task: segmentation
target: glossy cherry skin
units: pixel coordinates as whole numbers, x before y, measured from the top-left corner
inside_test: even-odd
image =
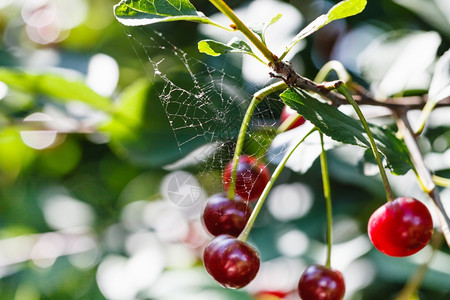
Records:
[[[318,265],[311,265],[306,268],[301,277],[298,284],[298,292],[301,299],[306,300],[338,300],[342,299],[345,293],[345,283],[342,274],[337,270],[330,269],[324,266]]]
[[[270,178],[270,175],[267,166],[252,156],[242,155],[239,158],[236,170],[236,194],[243,199],[249,201],[253,201],[257,200],[263,191]],[[225,191],[228,191],[230,183],[233,164],[231,160],[225,168],[223,175],[223,182]]]
[[[237,239],[229,235],[219,235],[210,242],[205,249],[203,257],[204,265],[208,273],[219,283],[225,287],[235,289],[242,288],[251,282],[257,274],[260,266],[260,261],[258,252],[248,244]]]
[[[380,251],[390,256],[401,257],[412,255],[420,250],[430,241],[433,231],[433,225],[432,218],[429,211],[425,205],[420,201],[410,197],[400,197],[385,204],[377,209],[371,216],[368,223],[368,231],[369,237],[375,247]]]
[[[228,234],[235,237],[239,235],[245,226],[251,214],[251,209],[248,203],[239,198],[234,199],[230,199],[224,194],[215,194],[209,198],[204,209],[203,215],[202,217],[204,226],[212,235],[217,236],[221,234]]]
[[[282,123],[292,115],[298,115],[298,113],[287,105],[285,105],[282,110],[280,117],[280,122]],[[305,120],[303,116],[300,116],[296,121],[289,126],[286,130],[289,130],[297,127],[305,123],[306,120]]]

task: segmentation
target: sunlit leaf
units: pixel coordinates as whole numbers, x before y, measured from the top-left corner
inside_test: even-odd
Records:
[[[432,102],[437,102],[445,98],[450,96],[450,50],[446,51],[439,59],[436,64],[430,86],[428,100]]]
[[[218,56],[222,54],[229,53],[241,53],[248,54],[254,56],[252,50],[249,45],[245,42],[236,38],[232,40],[227,44],[226,44],[212,40],[203,40],[198,43],[198,48],[200,52],[213,56]]]
[[[413,31],[400,30],[387,33],[374,40],[361,54],[358,58],[363,75],[371,84],[375,97],[381,99],[400,93],[417,90],[425,92],[429,87],[431,77],[430,70],[435,61],[438,48],[441,43],[441,37],[435,32]]]
[[[358,14],[363,11],[366,5],[367,1],[365,0],[347,0],[339,2],[335,5],[325,14],[319,16],[312,22],[297,34],[286,48],[286,50],[282,57],[283,57],[301,40],[305,38],[318,30],[329,23],[335,20],[341,19],[352,16]]]
[[[250,29],[258,35],[261,39],[264,44],[266,43],[265,38],[266,31],[268,28],[269,27],[278,21],[282,16],[282,14],[280,13],[271,18],[269,21],[255,26],[251,26]]]
[[[111,112],[111,100],[98,94],[85,84],[83,78],[76,73],[63,71],[59,73],[41,72],[43,73],[34,73],[16,69],[0,68],[0,81],[4,82],[11,88],[23,91],[32,94],[42,94],[53,98],[59,101],[66,101],[79,100],[93,107],[107,112]]]
[[[326,135],[336,141],[346,144],[356,145],[370,149],[370,142],[361,123],[357,120],[346,115],[333,106],[321,102],[316,99],[307,93],[300,90],[296,90],[288,89],[280,95],[285,103],[295,110],[316,126]],[[379,150],[386,159],[387,165],[393,173],[400,174],[404,174],[413,167],[409,157],[408,151],[403,142],[396,138],[395,134],[391,130],[370,124],[370,127],[375,139]]]
[[[436,63],[434,70],[433,76],[431,80],[430,87],[428,93],[428,98],[426,104],[422,110],[421,114],[418,121],[418,125],[415,132],[420,133],[424,128],[425,124],[436,105],[440,101],[450,96],[450,50],[449,50],[441,56]]]
[[[172,0],[160,1],[137,0],[123,0],[114,6],[114,13],[118,21],[127,26],[140,26],[152,24],[160,22],[181,21],[189,21],[214,25],[223,28],[225,28],[206,17],[203,13],[197,11],[193,5],[187,0]]]
[[[394,2],[412,11],[418,16],[427,22],[442,33],[443,33],[448,37],[450,37],[450,6],[448,0],[394,0]]]

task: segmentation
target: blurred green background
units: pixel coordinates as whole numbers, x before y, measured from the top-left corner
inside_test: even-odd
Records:
[[[325,214],[319,165],[314,156],[304,170],[294,163],[280,176],[248,241],[259,250],[263,263],[260,273],[251,285],[240,291],[224,290],[206,274],[201,262],[202,249],[210,238],[204,231],[199,217],[207,196],[221,191],[221,171],[232,155],[234,140],[251,93],[270,80],[266,73],[257,73],[240,57],[210,58],[198,53],[196,42],[215,34],[196,24],[184,23],[157,24],[148,28],[127,28],[116,21],[112,8],[116,0],[2,0],[0,4],[0,299],[28,300],[43,299],[297,299],[295,292],[297,282],[306,264],[325,262]],[[355,80],[376,92],[389,95],[401,93],[422,94],[428,89],[435,59],[450,47],[450,6],[448,0],[371,0],[361,15],[332,23],[307,39],[290,59],[299,72],[311,79],[329,59],[338,59],[348,68]],[[346,299],[394,299],[418,266],[430,258],[431,246],[410,258],[390,258],[374,250],[366,235],[366,224],[370,214],[384,202],[383,187],[371,164],[362,162],[363,150],[352,147],[336,147],[328,151],[330,167],[335,220],[333,266],[343,272],[347,285]],[[333,1],[228,1],[231,7],[241,7],[240,14],[251,20],[280,7],[287,16],[272,33],[275,37],[293,34],[333,5]],[[430,169],[442,176],[450,176],[448,108],[438,108],[420,141]],[[435,255],[421,287],[413,299],[450,299],[450,252],[445,244]],[[245,152],[252,154],[269,145],[283,104],[274,97],[261,104],[253,121]],[[390,176],[396,194],[417,197],[429,204],[412,173],[401,176]],[[365,112],[375,122],[391,125],[390,113],[378,108]],[[210,15],[217,12],[208,1],[192,1],[198,10]],[[272,145],[267,156],[270,169],[274,170],[280,149]],[[383,82],[383,77],[395,62],[397,69],[395,84]],[[194,96],[205,91],[212,102],[205,109]],[[287,144],[302,131],[281,136],[278,143]],[[450,190],[442,189],[442,199],[450,204]],[[415,61],[398,62],[407,55]],[[417,118],[417,112],[411,112],[411,119]],[[387,34],[387,42],[378,39]]]

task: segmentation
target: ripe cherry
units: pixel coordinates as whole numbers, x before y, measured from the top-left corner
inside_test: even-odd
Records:
[[[258,272],[260,265],[260,261],[258,253],[255,249],[246,243],[235,238],[229,235],[219,235],[212,240],[205,248],[203,258],[205,267],[208,273],[218,282],[225,287],[234,289],[244,287],[252,281]]]
[[[235,187],[237,195],[243,199],[249,201],[253,201],[258,199],[264,189],[270,178],[270,175],[268,169],[264,163],[258,162],[256,158],[251,156],[243,155],[239,157],[239,158],[236,170],[236,183]],[[233,164],[231,160],[225,168],[223,175],[224,190],[228,191],[231,179]]]
[[[285,105],[282,110],[280,117],[280,120],[282,124],[286,119],[287,119],[293,115],[298,116],[298,113],[287,105]],[[289,126],[286,130],[289,130],[297,127],[305,123],[306,120],[305,120],[303,116],[300,116],[300,117],[296,119],[296,121]]]
[[[381,206],[371,216],[368,223],[368,231],[369,237],[375,247],[380,251],[390,256],[400,257],[412,255],[420,250],[430,241],[433,231],[433,225],[432,218],[429,211],[425,205],[420,201],[410,197],[400,197]]]
[[[212,235],[217,236],[221,234],[228,234],[235,237],[239,235],[245,226],[251,214],[251,209],[248,203],[239,198],[234,199],[230,199],[224,194],[215,194],[208,199],[203,214],[203,223],[206,228]]]
[[[301,299],[306,300],[339,300],[343,298],[345,291],[345,284],[341,272],[319,265],[311,265],[306,268],[301,277],[298,284],[298,292]]]

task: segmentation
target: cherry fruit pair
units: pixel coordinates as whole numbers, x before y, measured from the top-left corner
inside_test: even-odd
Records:
[[[237,238],[244,228],[251,214],[249,203],[259,198],[270,178],[270,174],[265,164],[257,161],[254,157],[244,155],[239,158],[236,168],[235,195],[234,199],[230,199],[226,193],[216,194],[208,199],[203,214],[203,223],[207,230],[215,237],[204,250],[203,259],[206,270],[220,284],[228,288],[242,288],[252,281],[258,272],[260,265],[259,254],[253,247]],[[225,192],[229,189],[232,178],[233,161],[229,161],[223,173],[223,181]]]

